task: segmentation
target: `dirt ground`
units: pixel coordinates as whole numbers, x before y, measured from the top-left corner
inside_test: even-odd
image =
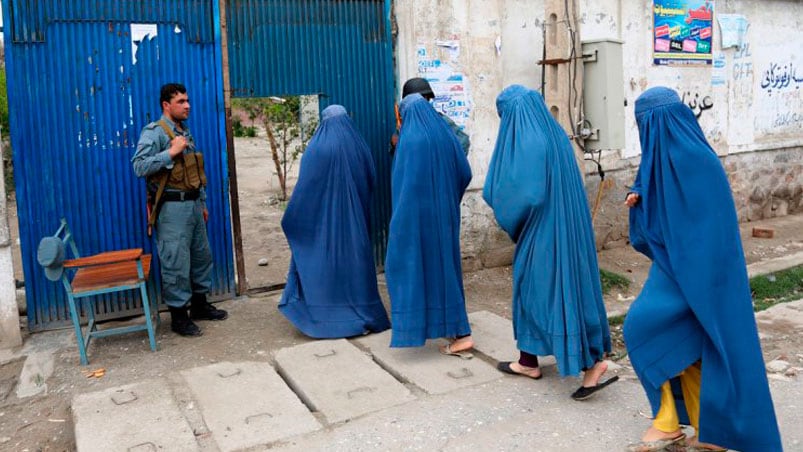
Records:
[[[238,138],[235,144],[238,190],[241,216],[243,247],[246,269],[246,280],[249,288],[267,287],[285,281],[290,259],[289,247],[281,228],[284,203],[279,200],[280,189],[267,141],[260,129],[260,136],[253,138]],[[295,186],[300,161],[294,164],[288,182],[289,187]],[[267,265],[259,266],[260,259],[267,259]]]
[[[159,352],[149,351],[146,336],[138,333],[101,339],[89,346],[90,366],[80,367],[71,330],[52,331],[31,335],[25,332],[26,350],[54,350],[55,373],[46,380],[46,393],[20,400],[14,392],[23,364],[23,359],[15,359],[0,365],[0,450],[19,451],[68,451],[74,448],[73,426],[69,407],[73,395],[151,378],[168,377],[177,370],[205,365],[221,361],[270,361],[272,351],[308,341],[280,315],[276,307],[281,292],[272,292],[253,297],[242,297],[222,302],[219,306],[230,311],[230,318],[223,322],[203,322],[204,335],[199,338],[183,338],[169,332],[169,316],[164,314],[158,337]],[[262,287],[284,281],[289,261],[289,251],[280,226],[282,207],[276,200],[277,187],[266,142],[260,137],[236,140],[239,194],[248,287]],[[508,266],[464,274],[468,312],[486,310],[510,319],[510,308],[512,273]],[[632,281],[628,290],[614,290],[604,298],[609,314],[624,313],[641,287],[649,269],[649,261],[627,247],[603,251],[599,256],[601,268],[620,274]],[[745,241],[745,252],[748,264],[803,250],[803,230],[799,216],[743,225],[742,232],[748,234],[751,226],[772,224],[777,236],[771,239]],[[765,326],[769,330],[764,339],[765,358],[771,359],[777,356],[803,353],[803,335],[790,333],[779,324]],[[15,205],[11,202],[8,206],[13,239],[18,237]],[[100,368],[107,370],[103,378],[86,378],[83,372]],[[22,280],[18,244],[14,248],[17,278]],[[379,275],[380,288],[387,306],[388,300],[384,277]],[[258,260],[268,259],[268,266],[258,266]],[[616,352],[623,351],[619,343]]]

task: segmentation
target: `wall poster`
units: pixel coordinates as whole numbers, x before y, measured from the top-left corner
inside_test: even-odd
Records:
[[[654,47],[654,65],[712,65],[712,55],[714,0],[654,0]]]

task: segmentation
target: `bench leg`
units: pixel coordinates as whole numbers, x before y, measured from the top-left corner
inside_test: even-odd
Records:
[[[71,316],[76,336],[76,340],[79,351],[81,365],[88,365],[88,360],[86,352],[86,348],[80,324],[80,317],[76,307],[76,301],[72,294],[68,292],[68,302]]]
[[[86,309],[86,314],[88,319],[88,323],[87,336],[91,337],[93,332],[97,330],[97,325],[94,312],[96,304],[92,300],[88,299],[80,300],[80,298],[78,302],[79,313],[82,306]],[[88,347],[89,340],[87,340],[87,345]]]
[[[155,334],[151,309],[152,308],[150,298],[148,294],[147,282],[140,282],[140,289],[143,309],[145,316],[146,324],[151,350],[156,352],[156,345]]]
[[[161,317],[159,311],[159,298],[155,288],[156,286],[152,275],[148,282],[147,286],[149,295],[151,298],[152,305],[152,309],[154,313],[156,321],[156,328],[158,329],[161,325]]]

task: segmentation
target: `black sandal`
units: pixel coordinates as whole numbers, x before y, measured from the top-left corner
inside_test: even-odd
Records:
[[[499,362],[497,365],[497,369],[502,372],[508,374],[526,377],[534,380],[538,380],[542,378],[543,374],[538,375],[540,376],[534,377],[530,376],[523,373],[517,372],[511,368],[512,361],[508,361],[506,362]]]
[[[582,386],[575,391],[571,396],[571,398],[578,401],[582,401],[588,399],[595,393],[600,390],[617,381],[618,381],[619,377],[618,376],[614,376],[604,382],[591,387],[586,387]]]

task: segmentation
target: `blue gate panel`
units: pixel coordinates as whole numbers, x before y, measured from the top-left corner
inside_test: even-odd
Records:
[[[113,0],[7,0],[12,12],[5,26],[11,28],[11,42],[44,42],[47,27],[53,22],[87,22],[150,23],[183,24],[188,42],[214,43],[215,34],[213,17],[218,3],[210,0],[180,0],[176,1],[164,0]]]
[[[320,109],[335,103],[345,106],[372,149],[377,167],[378,183],[373,205],[371,227],[377,264],[383,263],[390,212],[390,170],[389,141],[395,127],[394,108],[394,79],[390,25],[390,0],[230,0],[227,18],[229,33],[229,55],[232,95],[236,97],[258,97],[311,94],[319,94]]]
[[[223,108],[217,0],[120,0],[112,1],[69,0],[4,0],[6,59],[13,158],[30,329],[35,330],[68,325],[69,316],[63,286],[46,280],[35,258],[39,239],[56,231],[61,217],[67,218],[83,255],[116,249],[141,247],[152,253],[152,240],[146,236],[145,183],[134,176],[130,161],[142,127],[160,116],[159,87],[166,82],[181,82],[187,86],[192,108],[189,124],[198,145],[206,154],[208,178],[209,235],[215,262],[213,295],[233,294],[234,282]],[[108,297],[98,304],[98,315],[109,317],[129,315],[141,307],[136,299]],[[148,36],[132,35],[132,24],[148,31]]]

